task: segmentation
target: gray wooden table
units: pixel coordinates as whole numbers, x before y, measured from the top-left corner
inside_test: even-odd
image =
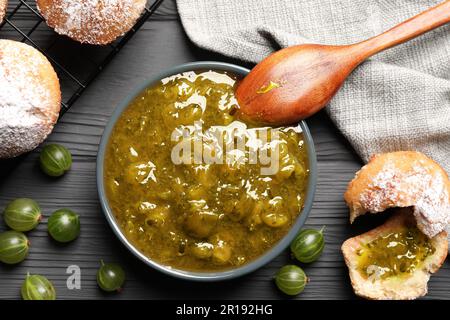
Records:
[[[79,239],[67,245],[59,245],[49,239],[46,230],[46,220],[35,230],[29,233],[31,243],[30,256],[18,266],[0,265],[0,299],[14,299],[20,297],[19,289],[27,272],[45,275],[54,282],[60,299],[272,299],[286,298],[276,290],[271,278],[280,267],[290,261],[287,251],[266,266],[247,276],[232,281],[217,283],[193,283],[170,278],[146,266],[129,253],[111,231],[100,208],[97,196],[95,173],[95,164],[97,149],[102,132],[114,108],[131,90],[145,79],[169,67],[194,60],[209,60],[230,61],[224,57],[198,49],[188,40],[181,26],[174,1],[166,0],[156,13],[124,48],[61,120],[47,141],[66,145],[71,151],[74,159],[72,170],[62,178],[51,179],[42,174],[37,165],[39,149],[18,159],[0,162],[0,211],[11,200],[18,197],[31,197],[39,202],[46,216],[58,208],[69,207],[81,215],[82,230]],[[383,221],[384,217],[361,218],[353,227],[348,224],[348,211],[343,201],[343,193],[348,182],[362,164],[359,158],[323,112],[308,120],[317,149],[319,174],[315,204],[306,225],[317,229],[326,224],[326,245],[324,253],[320,260],[304,268],[311,280],[306,289],[297,299],[355,299],[340,251],[341,243],[349,237],[365,231]],[[100,260],[119,263],[124,266],[128,280],[121,294],[105,294],[97,288],[95,276]],[[436,298],[441,299],[450,298],[450,265],[447,261],[437,275],[433,276],[429,284],[429,293],[426,299]],[[70,265],[78,265],[81,269],[81,290],[68,290],[66,286],[66,268]],[[70,41],[63,41],[62,55],[69,54]],[[10,37],[9,31],[0,31],[0,38]],[[4,223],[0,221],[0,231],[5,229]],[[75,66],[82,71],[84,66]]]

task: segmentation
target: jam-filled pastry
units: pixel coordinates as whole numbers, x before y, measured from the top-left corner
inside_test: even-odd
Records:
[[[342,250],[347,268],[348,266],[352,286],[357,295],[368,299],[387,300],[402,300],[413,299],[427,294],[427,285],[431,273],[435,273],[442,265],[448,253],[448,243],[446,230],[441,232],[431,239],[426,236],[418,229],[410,208],[397,208],[395,214],[384,224],[366,233],[346,240],[342,246]]]
[[[58,77],[48,60],[37,50],[30,46],[23,43],[9,40],[0,40],[0,159],[14,157],[32,150],[42,142],[52,130],[58,118],[61,101],[61,95]]]
[[[372,213],[378,213],[394,207],[413,207],[413,214],[416,219],[418,228],[426,235],[431,238],[443,231],[450,221],[450,183],[447,173],[435,162],[420,152],[410,151],[395,152],[375,155],[356,175],[354,179],[350,182],[344,196],[346,202],[350,210],[350,221],[354,222],[355,218],[367,212]]]
[[[98,45],[110,43],[131,29],[141,15],[145,8],[147,0],[37,0],[37,7],[49,26],[55,30],[59,34],[67,36],[82,43]]]

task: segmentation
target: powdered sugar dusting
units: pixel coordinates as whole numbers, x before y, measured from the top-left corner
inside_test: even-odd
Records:
[[[97,44],[102,44],[110,42],[127,32],[135,23],[145,8],[146,0],[37,0],[39,10],[46,20],[49,25],[55,29],[59,34],[66,35],[74,39],[84,43]]]
[[[59,110],[59,102],[55,107],[55,99],[51,96],[57,94],[50,91],[49,83],[43,79],[40,74],[41,67],[48,67],[49,62],[31,47],[22,43],[6,40],[0,40],[0,158],[12,157],[33,149],[42,142],[52,129]]]
[[[392,207],[414,207],[414,214],[416,218],[418,226],[424,233],[430,237],[434,236],[443,230],[450,221],[450,206],[448,184],[448,179],[441,171],[426,165],[423,159],[417,159],[411,165],[410,170],[400,170],[391,162],[387,162],[374,178],[372,182],[369,186],[360,196],[360,201],[363,205],[365,210],[373,213],[380,212]]]

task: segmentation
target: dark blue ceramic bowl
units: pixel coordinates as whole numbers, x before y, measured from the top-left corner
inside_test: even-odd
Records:
[[[105,151],[111,132],[117,120],[121,114],[132,101],[138,95],[146,88],[151,86],[158,81],[169,76],[183,72],[199,70],[209,70],[226,71],[244,77],[250,70],[236,65],[226,63],[205,61],[184,64],[170,69],[157,75],[146,81],[139,87],[134,90],[115,110],[104,131],[99,148],[97,160],[97,183],[100,202],[107,220],[115,233],[125,246],[137,257],[148,265],[166,274],[179,278],[197,281],[215,281],[235,278],[249,273],[265,265],[286,249],[304,224],[312,207],[315,192],[317,175],[317,163],[313,140],[305,121],[300,122],[300,126],[303,131],[308,153],[309,165],[310,172],[305,203],[302,211],[288,233],[274,246],[263,255],[256,259],[242,266],[232,269],[214,272],[197,272],[178,270],[158,263],[152,260],[140,252],[126,237],[118,225],[113,213],[108,204],[108,200],[105,193],[104,178],[103,176]]]

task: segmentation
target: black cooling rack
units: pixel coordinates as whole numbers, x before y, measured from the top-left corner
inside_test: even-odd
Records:
[[[28,43],[44,54],[53,65],[60,79],[62,92],[62,103],[60,117],[71,107],[89,85],[140,28],[153,14],[164,0],[153,0],[148,2],[145,11],[130,31],[109,45],[97,46],[81,44],[63,36],[57,34],[46,25],[45,21],[36,8],[35,0],[10,0],[10,4],[4,20],[0,25],[0,37]]]

